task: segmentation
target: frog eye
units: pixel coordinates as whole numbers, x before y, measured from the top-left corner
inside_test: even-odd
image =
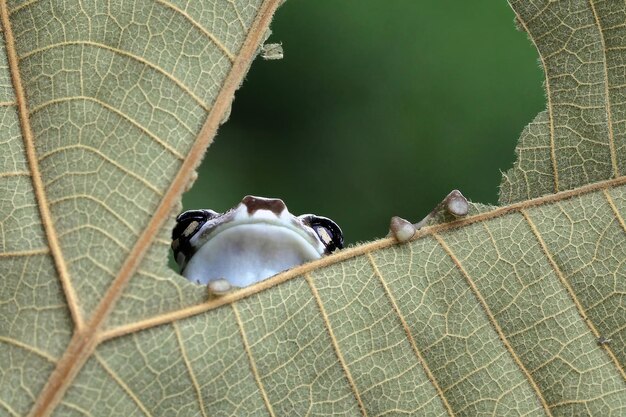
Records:
[[[171,245],[176,260],[180,265],[184,264],[185,258],[191,257],[192,251],[190,240],[200,229],[207,221],[220,215],[221,214],[211,210],[191,210],[181,213],[176,219],[176,225],[172,232],[172,241]]]
[[[191,210],[181,213],[176,219],[177,223],[172,232],[172,239],[175,240],[181,238],[190,238],[199,228],[203,224],[210,219],[219,215],[220,214],[212,210]]]
[[[337,249],[343,249],[343,234],[339,226],[335,222],[328,218],[320,216],[317,216],[310,214],[299,216],[303,223],[313,229],[325,247],[325,253],[331,253]]]

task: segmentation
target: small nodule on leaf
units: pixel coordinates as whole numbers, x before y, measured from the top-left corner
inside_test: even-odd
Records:
[[[230,291],[234,288],[227,279],[218,279],[208,283],[208,291],[210,296],[222,296]]]
[[[455,220],[455,217],[464,216],[468,214],[469,210],[469,204],[466,198],[457,190],[453,190],[436,206],[433,209],[428,215],[414,225],[417,230],[433,222],[450,221]],[[449,218],[450,213],[454,218]]]
[[[445,200],[446,204],[446,210],[450,213],[456,216],[463,216],[467,215],[469,209],[469,205],[467,199],[458,190],[454,190],[450,193],[449,193]]]
[[[278,60],[284,58],[284,52],[281,43],[267,43],[262,46],[260,54],[263,59],[268,60]]]
[[[416,229],[414,225],[408,221],[402,218],[397,216],[392,216],[390,223],[390,233],[398,242],[403,243],[408,241],[416,234]]]
[[[597,340],[598,345],[604,345],[609,344],[612,340],[612,339],[604,337],[605,336],[599,336]]]

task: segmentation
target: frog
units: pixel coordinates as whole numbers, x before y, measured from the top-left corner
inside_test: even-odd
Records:
[[[247,195],[236,206],[222,213],[209,209],[197,209],[185,211],[178,215],[172,233],[171,248],[182,275],[196,284],[211,286],[242,288],[255,284],[279,273],[330,254],[344,247],[343,231],[332,219],[314,214],[292,215],[282,199]]]

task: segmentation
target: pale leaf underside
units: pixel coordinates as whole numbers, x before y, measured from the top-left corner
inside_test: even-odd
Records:
[[[623,415],[626,411],[626,176],[626,6],[610,1],[512,2],[519,24],[537,47],[546,73],[547,109],[522,133],[516,166],[504,176],[500,208],[485,208],[457,222],[428,226],[409,244],[398,246],[389,238],[346,250],[225,297],[206,301],[206,293],[166,268],[171,212],[230,103],[231,97],[263,40],[277,1],[137,1],[122,4],[38,1],[0,2],[3,41],[0,57],[0,119],[2,123],[0,171],[0,415],[110,416],[317,415]]]

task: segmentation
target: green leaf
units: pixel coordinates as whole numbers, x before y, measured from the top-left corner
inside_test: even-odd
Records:
[[[384,239],[352,248],[220,298],[208,300],[204,289],[186,282],[166,267],[172,216],[197,164],[229,108],[232,97],[263,40],[278,1],[148,2],[75,4],[40,1],[0,2],[3,48],[0,54],[0,99],[3,129],[0,163],[0,359],[0,415],[69,416],[240,415],[623,415],[626,407],[626,287],[626,99],[626,7],[610,1],[511,2],[519,24],[538,49],[546,75],[547,108],[522,133],[515,167],[503,176],[500,207],[480,207],[465,219],[427,226],[407,245]]]

